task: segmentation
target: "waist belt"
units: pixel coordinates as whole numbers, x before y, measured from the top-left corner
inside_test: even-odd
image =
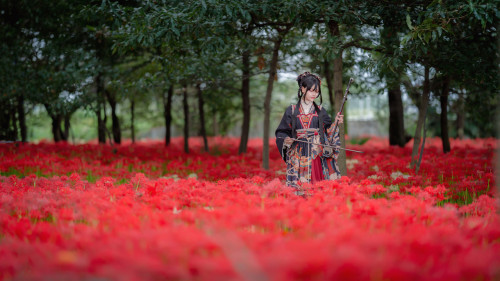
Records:
[[[319,129],[313,128],[309,128],[311,129],[300,129],[296,130],[297,135],[297,139],[306,139],[316,136],[314,135],[319,135]]]

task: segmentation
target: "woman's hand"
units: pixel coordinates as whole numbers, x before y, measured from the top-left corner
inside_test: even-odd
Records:
[[[286,137],[284,140],[285,145],[288,146],[292,145],[294,141],[289,137]]]
[[[339,113],[341,112],[337,113],[335,120],[337,122],[338,120],[338,124],[342,124],[343,122],[343,115],[342,115]]]

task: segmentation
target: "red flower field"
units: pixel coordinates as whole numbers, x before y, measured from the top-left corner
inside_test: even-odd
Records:
[[[182,139],[175,139],[169,148],[158,142],[148,142],[118,146],[53,144],[0,144],[0,280],[335,280],[500,280],[500,231],[499,200],[495,192],[493,158],[497,143],[494,139],[452,141],[452,153],[442,154],[439,139],[428,139],[419,175],[409,168],[411,143],[404,148],[389,147],[384,139],[371,138],[366,144],[347,146],[366,152],[362,154],[348,154],[348,176],[338,181],[325,181],[304,187],[309,195],[305,198],[297,196],[283,184],[285,166],[274,146],[271,150],[271,170],[260,169],[262,140],[251,140],[248,153],[243,156],[237,154],[239,139],[214,138],[210,140],[210,153],[201,152],[201,140],[190,140],[191,154],[182,153]]]

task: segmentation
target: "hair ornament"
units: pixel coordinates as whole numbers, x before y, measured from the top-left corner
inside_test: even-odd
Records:
[[[299,84],[300,87],[300,82],[302,79],[303,78],[307,76],[312,76],[316,78],[319,82],[320,86],[321,84],[321,80],[319,76],[315,74],[311,73],[307,71],[303,73],[298,76],[296,80]]]

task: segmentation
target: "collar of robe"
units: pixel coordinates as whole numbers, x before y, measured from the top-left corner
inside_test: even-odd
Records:
[[[311,111],[313,107],[313,102],[312,102],[309,104],[308,104],[303,100],[301,100],[301,106],[304,114],[307,114],[312,113]]]

